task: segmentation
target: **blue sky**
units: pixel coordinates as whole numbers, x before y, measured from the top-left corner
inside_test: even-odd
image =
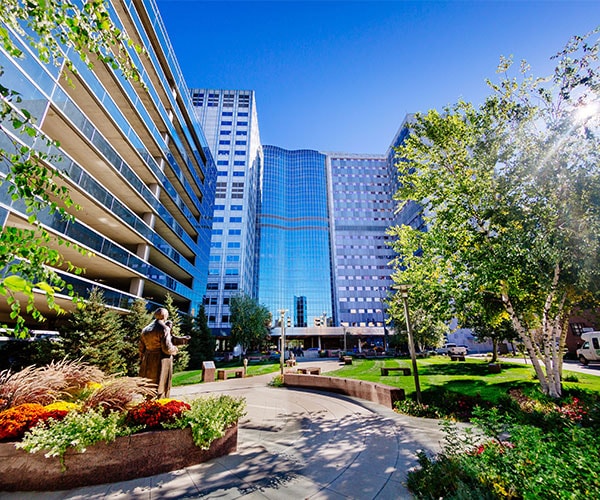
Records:
[[[405,114],[435,108],[439,109],[460,99],[479,103],[488,92],[486,78],[496,79],[495,70],[501,55],[528,60],[537,76],[547,75],[552,69],[551,56],[560,50],[572,35],[583,34],[600,25],[600,0],[490,1],[352,1],[330,0],[296,2],[284,0],[249,1],[156,0],[188,86],[227,89],[255,89],[262,143],[286,148],[359,153],[385,153]]]

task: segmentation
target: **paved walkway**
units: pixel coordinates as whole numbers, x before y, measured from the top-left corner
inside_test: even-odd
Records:
[[[273,374],[174,388],[172,397],[182,398],[205,393],[222,393],[247,398],[247,415],[240,421],[237,452],[202,464],[165,474],[124,482],[50,493],[0,493],[0,499],[157,499],[161,498],[258,499],[412,499],[403,484],[407,470],[417,464],[415,454],[418,449],[437,451],[442,440],[442,435],[437,421],[403,416],[381,406],[360,399],[302,390],[268,387]],[[338,361],[309,361],[324,371],[337,369]]]

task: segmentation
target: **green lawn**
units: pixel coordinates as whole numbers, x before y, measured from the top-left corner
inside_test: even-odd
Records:
[[[247,376],[255,376],[270,373],[274,373],[280,371],[280,366],[279,362],[265,361],[257,362],[249,363],[247,369]],[[178,386],[202,383],[202,370],[193,370],[174,373],[172,383],[173,386]],[[229,368],[242,366],[240,362],[233,363],[220,363],[217,368]]]
[[[535,388],[540,384],[534,379],[534,372],[531,366],[515,363],[502,363],[502,371],[498,374],[488,373],[488,363],[487,359],[467,358],[465,362],[453,362],[444,356],[417,359],[421,391],[424,396],[429,392],[451,391],[472,396],[479,395],[487,400],[497,401],[498,397],[506,394],[508,389],[516,387]],[[414,376],[406,376],[392,372],[387,376],[381,376],[379,368],[396,366],[412,368],[410,359],[394,359],[354,359],[353,365],[344,365],[326,375],[370,381],[403,388],[408,398],[415,393]],[[600,377],[565,370],[564,376],[573,381],[563,382],[564,388],[577,388],[600,393]],[[173,386],[177,386],[201,383],[202,374],[201,370],[177,372],[173,376]],[[280,366],[278,362],[265,361],[258,363],[249,363],[247,375],[251,376],[279,372]],[[229,367],[240,366],[239,362],[220,365],[219,367]]]
[[[443,356],[417,359],[420,386],[422,394],[446,390],[473,396],[480,394],[485,400],[495,401],[509,389],[515,387],[538,387],[538,383],[534,378],[534,371],[530,365],[511,363],[502,363],[502,371],[498,374],[489,373],[487,359],[467,358],[465,362],[454,362]],[[403,388],[407,396],[411,396],[415,390],[414,377],[393,373],[387,376],[380,376],[380,368],[398,366],[412,369],[411,359],[355,360],[352,365],[345,365],[327,375],[370,381]],[[578,382],[562,382],[565,388],[578,388],[600,393],[600,377],[565,370],[563,375]]]

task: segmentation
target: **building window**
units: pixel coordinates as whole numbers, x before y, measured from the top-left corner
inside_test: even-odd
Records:
[[[231,249],[237,249],[241,248],[241,243],[239,242],[228,242],[228,248]]]
[[[222,242],[211,242],[210,248],[222,248]]]
[[[230,297],[224,297],[222,302],[224,306],[225,305],[229,305],[230,301]]]
[[[247,141],[245,140],[236,140],[234,145],[243,146],[247,145]]]
[[[234,166],[245,166],[245,161],[237,160],[235,161],[234,162]]]
[[[238,255],[228,255],[226,259],[227,262],[239,262],[240,260],[240,256]]]
[[[207,290],[218,290],[219,288],[218,283],[207,283]]]
[[[217,163],[218,166],[227,166],[229,164],[228,160],[218,160]]]
[[[213,217],[213,222],[216,222],[220,223],[224,222],[224,217],[220,216],[216,217]]]
[[[239,275],[239,270],[236,268],[232,268],[230,269],[226,269],[226,270],[225,274],[229,276],[235,276]]]
[[[226,136],[230,136],[231,134],[231,130],[221,130],[220,133],[220,135]]]
[[[242,217],[230,217],[229,220],[230,223],[241,223],[242,221]]]
[[[239,229],[229,229],[228,234],[231,235],[241,235],[241,230]]]
[[[237,126],[247,126],[248,124],[248,122],[246,121],[238,121],[237,124]]]
[[[238,283],[225,283],[224,285],[224,289],[227,290],[238,290]]]
[[[246,152],[245,151],[237,150],[235,152],[236,157],[237,156],[245,156],[246,154]]]
[[[223,205],[214,205],[214,210],[225,210],[225,206]]]
[[[230,145],[231,143],[231,141],[229,140],[219,140],[219,145]],[[237,141],[236,142],[237,144]]]
[[[231,205],[231,207],[230,207],[232,211],[242,211],[242,205]]]
[[[248,116],[248,112],[240,112],[239,111],[238,116],[246,117]]]
[[[229,315],[222,315],[222,323],[228,323],[229,321]]]
[[[223,230],[221,229],[213,229],[212,232],[213,235],[221,235],[223,234]]]
[[[222,114],[222,116],[233,116],[233,112],[229,111],[223,111]]]
[[[221,125],[224,126],[230,126],[232,125],[232,121],[228,120],[226,121],[221,121]]]
[[[217,176],[221,176],[221,177],[229,175],[227,171],[218,171]],[[227,161],[223,162],[226,164],[227,164]]]
[[[209,275],[219,275],[219,269],[209,269]]]
[[[239,136],[247,136],[247,131],[236,131],[236,135]]]

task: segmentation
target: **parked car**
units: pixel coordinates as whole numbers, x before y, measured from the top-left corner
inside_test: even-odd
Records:
[[[600,361],[600,331],[584,332],[581,337],[584,342],[576,351],[578,360],[584,365],[587,365],[591,361]]]
[[[448,343],[443,347],[438,349],[435,351],[439,354],[455,356],[463,356],[467,355],[468,351],[467,346],[460,346],[454,343]]]

